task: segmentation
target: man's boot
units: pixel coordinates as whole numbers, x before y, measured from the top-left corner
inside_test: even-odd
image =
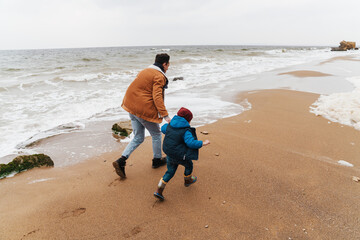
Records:
[[[117,174],[122,178],[126,178],[125,169],[126,162],[127,158],[123,156],[122,155],[119,159],[113,162],[113,167],[114,167]]]
[[[154,192],[154,196],[162,201],[164,200],[164,196],[162,194],[164,189],[166,185],[166,181],[165,183],[162,178],[161,178],[159,182],[158,187],[156,192]]]
[[[184,185],[185,187],[189,187],[189,186],[197,181],[197,177],[196,176],[188,175],[190,176],[185,176],[184,179]]]
[[[152,168],[157,168],[161,166],[166,165],[166,157],[161,157],[163,158],[153,158],[152,161]]]

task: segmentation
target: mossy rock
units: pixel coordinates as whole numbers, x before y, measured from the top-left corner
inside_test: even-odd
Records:
[[[122,138],[128,137],[132,132],[133,130],[132,131],[131,121],[122,121],[124,122],[119,122],[114,124],[112,127],[112,131],[113,131],[115,135],[120,136]]]
[[[34,168],[35,167],[39,167],[43,166],[52,167],[54,166],[54,163],[50,157],[44,154],[35,154],[33,155],[25,155],[19,156],[13,159],[13,161],[7,164],[0,164],[0,178],[6,177],[8,175],[15,172],[16,173],[22,172],[22,171]]]

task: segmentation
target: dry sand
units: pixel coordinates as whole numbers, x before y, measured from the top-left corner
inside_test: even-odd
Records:
[[[112,163],[121,152],[105,154],[77,165],[64,168],[38,169],[22,173],[15,177],[0,181],[0,239],[201,239],[360,239],[360,184],[353,181],[352,176],[360,176],[360,132],[349,127],[333,123],[329,124],[327,120],[309,113],[309,107],[319,95],[285,90],[266,90],[240,94],[238,101],[247,98],[252,105],[252,109],[240,115],[222,120],[198,129],[199,139],[210,139],[211,145],[200,149],[200,160],[194,163],[194,174],[198,176],[198,182],[187,189],[183,185],[183,167],[179,169],[164,191],[165,201],[161,203],[153,197],[156,185],[167,168],[151,169],[151,138],[147,139],[131,157],[126,168],[128,179],[120,181],[112,167]],[[347,167],[337,164],[338,159],[353,163],[355,167]],[[47,181],[28,184],[37,179],[48,179]],[[199,134],[203,130],[209,131],[209,135]]]

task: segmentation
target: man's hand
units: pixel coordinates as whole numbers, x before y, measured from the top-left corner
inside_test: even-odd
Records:
[[[164,119],[166,121],[169,123],[170,123],[171,119],[169,116],[165,116]]]
[[[205,140],[204,142],[203,140],[203,146],[209,145],[210,143],[210,141],[209,140]]]

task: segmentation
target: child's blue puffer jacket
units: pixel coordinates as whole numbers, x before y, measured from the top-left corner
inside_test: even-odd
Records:
[[[175,115],[171,120],[170,124],[166,124],[162,126],[161,130],[165,135],[163,145],[163,149],[164,153],[171,158],[175,160],[198,160],[198,149],[202,147],[203,142],[198,140],[197,139],[196,132],[195,128],[190,127],[190,125],[185,118]]]

